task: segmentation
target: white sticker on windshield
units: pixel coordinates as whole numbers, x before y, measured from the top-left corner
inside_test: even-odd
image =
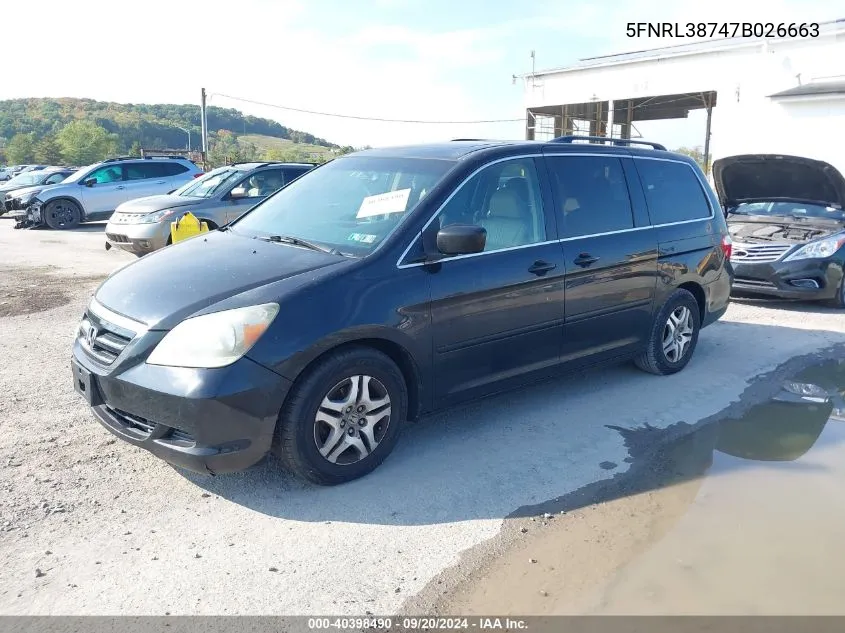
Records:
[[[411,190],[409,188],[366,197],[363,200],[356,216],[357,219],[386,214],[405,212]]]

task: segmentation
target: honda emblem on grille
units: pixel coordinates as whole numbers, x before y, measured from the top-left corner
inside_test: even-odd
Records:
[[[96,327],[90,324],[89,327],[85,335],[85,339],[86,343],[89,348],[93,348],[94,342],[98,334],[98,331]]]

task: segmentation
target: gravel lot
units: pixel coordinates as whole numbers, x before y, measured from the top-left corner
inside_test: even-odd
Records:
[[[735,303],[724,320],[703,332],[694,362],[678,375],[660,379],[625,365],[544,384],[427,418],[409,429],[392,456],[370,477],[336,488],[316,488],[279,473],[272,462],[240,475],[212,478],[186,474],[114,438],[97,424],[73,389],[69,374],[70,342],[87,299],[103,277],[136,258],[114,250],[105,252],[101,224],[70,233],[11,230],[11,222],[0,219],[0,432],[0,614],[334,614],[395,613],[443,571],[460,563],[462,553],[496,540],[508,515],[612,476],[628,467],[622,435],[605,425],[633,428],[648,424],[661,428],[680,422],[694,423],[725,409],[743,393],[749,380],[796,356],[808,354],[845,341],[844,315],[818,306]]]

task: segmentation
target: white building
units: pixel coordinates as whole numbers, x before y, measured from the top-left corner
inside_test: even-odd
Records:
[[[712,159],[739,153],[770,153],[795,154],[829,161],[845,172],[845,20],[819,24],[819,37],[765,39],[726,38],[582,60],[574,65],[523,75],[527,119],[526,138],[540,140],[568,134],[607,135],[609,122],[614,137],[635,138],[637,121],[685,118],[692,109],[709,109],[708,124],[701,129],[701,143]]]

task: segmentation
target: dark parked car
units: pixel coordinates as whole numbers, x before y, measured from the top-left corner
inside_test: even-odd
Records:
[[[655,375],[683,370],[693,354],[701,330],[726,311],[731,287],[730,240],[718,200],[694,161],[655,144],[655,149],[573,143],[571,137],[551,142],[466,141],[361,152],[341,157],[304,174],[227,226],[162,249],[123,268],[100,285],[84,316],[72,352],[73,381],[102,423],[116,435],[179,466],[200,472],[223,473],[250,467],[275,447],[287,467],[313,482],[332,485],[359,477],[374,469],[390,453],[404,424],[425,412],[522,385],[557,372],[628,359]]]
[[[845,182],[841,173],[829,163],[801,157],[782,155],[741,155],[715,161],[713,166],[714,182],[727,216],[728,227],[734,241],[732,257],[736,278],[733,290],[735,294],[760,295],[789,299],[827,300],[836,307],[845,308]]]

